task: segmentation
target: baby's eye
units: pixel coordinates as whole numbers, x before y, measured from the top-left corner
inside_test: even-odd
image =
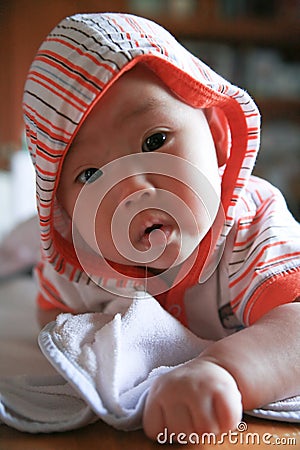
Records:
[[[81,172],[77,178],[78,181],[83,184],[90,183],[92,183],[102,175],[104,173],[100,170],[102,169],[93,168],[89,168]]]
[[[167,137],[166,133],[162,132],[157,132],[148,137],[143,143],[142,146],[142,151],[145,152],[151,152],[156,150],[163,146],[167,138]]]

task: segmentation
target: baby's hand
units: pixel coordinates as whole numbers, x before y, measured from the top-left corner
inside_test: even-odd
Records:
[[[146,402],[143,419],[144,430],[148,437],[156,439],[158,434],[167,429],[168,434],[173,433],[177,434],[182,433],[196,433],[200,435],[205,432],[219,434],[236,428],[242,417],[242,409],[241,396],[234,378],[224,369],[216,364],[199,357],[158,378],[151,388]]]

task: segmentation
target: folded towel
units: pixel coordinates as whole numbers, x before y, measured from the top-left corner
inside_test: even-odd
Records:
[[[269,404],[264,407],[250,411],[247,411],[247,414],[265,419],[269,419],[281,421],[293,422],[300,423],[300,396],[294,397],[282,400]]]
[[[40,335],[40,347],[49,360],[63,376],[86,401],[97,415],[116,428],[127,429],[139,428],[141,424],[143,407],[148,390],[155,378],[176,366],[197,356],[210,343],[197,337],[164,310],[154,298],[139,292],[124,316],[118,314],[111,318],[99,313],[78,315],[64,314],[60,315],[55,323],[51,323]]]
[[[65,431],[75,429],[94,422],[99,419],[85,402],[66,381],[64,378],[58,375],[54,376],[47,376],[20,376],[1,378],[0,383],[0,435],[1,433],[1,421],[7,425],[12,427],[20,431],[35,433],[45,433]]]
[[[95,421],[99,418],[118,429],[129,430],[140,428],[142,423],[142,415],[146,396],[154,380],[162,374],[195,357],[211,343],[196,336],[183,326],[159,305],[154,298],[144,293],[138,293],[125,314],[112,316],[99,313],[88,313],[79,315],[61,314],[56,321],[48,324],[40,334],[39,341],[42,351],[61,376],[7,379],[0,381],[0,420],[19,429],[32,432],[62,431],[79,427]],[[300,422],[300,397],[271,405],[271,409],[252,410],[251,414],[281,420],[288,420]]]

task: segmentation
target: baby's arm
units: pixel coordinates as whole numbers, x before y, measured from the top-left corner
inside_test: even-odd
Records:
[[[277,307],[248,328],[216,342],[202,352],[200,356],[164,375],[155,382],[149,393],[145,407],[143,422],[146,434],[153,439],[167,427],[168,432],[181,433],[225,432],[236,427],[242,417],[242,410],[249,410],[280,399],[299,394],[300,390],[300,354],[299,350],[300,338],[300,303],[296,302]]]

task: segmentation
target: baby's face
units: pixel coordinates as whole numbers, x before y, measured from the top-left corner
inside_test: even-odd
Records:
[[[88,245],[107,259],[118,263],[164,269],[182,262],[192,253],[211,226],[219,205],[220,191],[220,180],[215,148],[204,112],[186,105],[171,93],[156,75],[142,65],[138,65],[123,75],[110,87],[90,113],[80,129],[64,161],[57,193],[57,199],[72,219],[81,236]]]

